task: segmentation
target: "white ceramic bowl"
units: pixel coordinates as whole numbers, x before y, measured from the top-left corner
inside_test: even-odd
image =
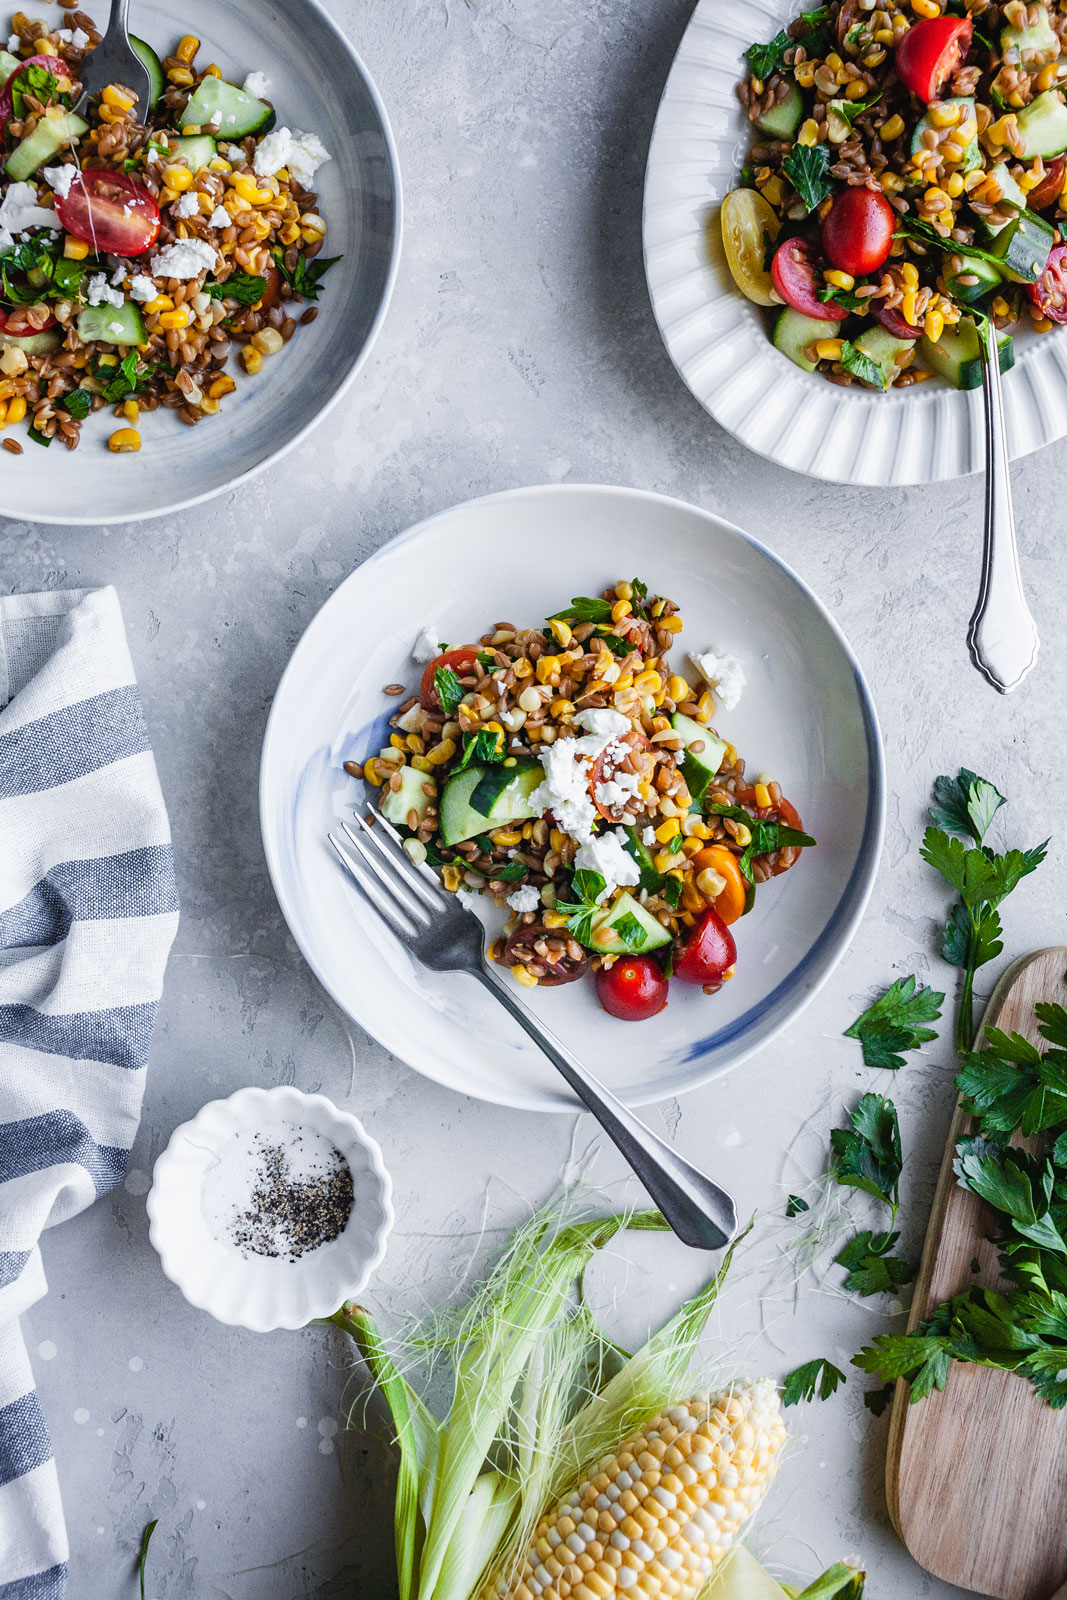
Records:
[[[35,523],[98,524],[146,518],[186,508],[239,485],[293,448],[338,402],[368,354],[386,312],[398,266],[401,230],[401,196],[398,160],[384,105],[356,50],[316,0],[288,0],[286,5],[250,8],[245,0],[138,0],[135,30],[164,55],[184,33],[201,38],[200,64],[214,61],[239,84],[251,69],[266,73],[279,124],[318,134],[333,158],[314,177],[328,231],[323,255],[343,257],[326,275],[314,324],[304,329],[254,377],[247,377],[234,359],[229,366],[238,386],[217,415],[191,428],[163,409],[142,419],[140,453],[115,456],[105,444],[116,423],[107,408],[86,421],[77,451],[25,443],[21,457],[4,456],[0,480],[0,515]]]
[[[958,392],[939,379],[883,394],[832,385],[824,378],[803,372],[771,345],[765,312],[748,301],[733,284],[722,248],[717,212],[723,196],[734,187],[752,140],[751,126],[735,94],[748,44],[770,40],[802,7],[793,0],[698,0],[670,73],[657,116],[646,170],[643,229],[646,276],[655,316],[669,354],[689,389],[713,417],[751,449],[791,469],[834,481],[874,485],[927,483],[982,470],[985,429],[981,391]],[[1025,325],[1015,337],[1016,366],[1003,380],[1008,446],[1013,460],[1067,434],[1067,331],[1039,335]]]
[[[328,1098],[287,1087],[265,1089],[250,1087],[204,1106],[194,1119],[178,1127],[156,1163],[147,1202],[151,1242],[160,1256],[164,1272],[181,1290],[187,1300],[226,1324],[244,1326],[258,1332],[302,1327],[317,1317],[328,1316],[361,1291],[383,1257],[394,1219],[390,1181],[378,1146],[354,1116],[338,1109]],[[202,1214],[201,1193],[204,1177],[221,1147],[238,1132],[266,1132],[280,1123],[295,1124],[322,1136],[339,1149],[351,1168],[355,1198],[349,1221],[339,1237],[291,1261],[240,1253],[216,1240]]]
[[[261,820],[267,860],[283,912],[308,962],[340,1005],[388,1048],[425,1074],[464,1093],[520,1108],[572,1109],[574,1102],[543,1056],[474,979],[424,970],[390,935],[339,865],[326,837],[336,815],[349,815],[364,789],[342,771],[345,759],[363,759],[383,745],[394,702],[381,695],[385,683],[419,681],[408,654],[420,625],[434,621],[444,641],[469,641],[498,619],[534,624],[575,596],[635,574],[679,603],[686,624],[681,645],[703,650],[712,642],[743,657],[749,682],[737,711],[717,721],[755,770],[775,774],[819,843],[790,873],[759,892],[754,911],[735,928],[739,950],[738,975],[713,999],[678,982],[663,1014],[637,1025],[616,1021],[599,1008],[591,982],[521,993],[548,1025],[629,1102],[637,1105],[690,1089],[740,1061],[786,1026],[833,969],[862,913],[876,872],[884,821],[884,769],[876,716],[860,669],[835,623],[804,584],[771,552],[728,523],[691,505],[630,489],[561,485],[516,490],[455,507],[390,542],[341,585],[310,625],[279,684],[267,730],[261,768]]]

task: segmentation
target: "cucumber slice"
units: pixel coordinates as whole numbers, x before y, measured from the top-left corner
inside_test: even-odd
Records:
[[[471,809],[469,802],[475,788],[488,769],[481,765],[475,764],[448,779],[443,788],[439,810],[440,834],[444,845],[452,845],[485,832],[493,825],[488,817]]]
[[[74,113],[53,106],[46,109],[34,131],[18,143],[5,163],[5,172],[15,181],[24,181],[67,146],[77,142],[88,130],[88,123]]]
[[[539,762],[528,761],[490,765],[470,796],[470,810],[490,819],[494,826],[507,821],[519,820],[538,815],[538,810],[529,804],[529,797],[543,780],[544,770]]]
[[[808,317],[787,306],[779,315],[775,325],[773,340],[775,347],[792,362],[807,372],[814,372],[817,364],[806,356],[806,349],[818,340],[837,337],[840,323]]]
[[[1025,147],[1020,159],[1029,160],[1038,156],[1049,157],[1067,151],[1067,106],[1057,91],[1048,90],[1039,94],[1017,113],[1017,128]]]
[[[146,333],[140,310],[133,302],[127,301],[121,306],[117,307],[106,304],[85,307],[79,314],[77,328],[79,338],[86,343],[95,341],[117,346],[134,346],[146,343]]]
[[[888,388],[895,376],[899,357],[915,349],[916,340],[897,337],[879,325],[866,328],[854,341],[855,347],[876,364],[882,374],[882,389]]]
[[[214,139],[206,135],[186,135],[175,138],[171,145],[171,152],[174,157],[185,162],[194,174],[202,169],[208,167],[217,154],[217,146]]]
[[[990,246],[990,253],[999,258],[1003,275],[1016,283],[1035,283],[1044,270],[1055,241],[1055,231],[1050,223],[1036,213],[1024,211],[998,231]]]
[[[381,803],[381,814],[396,826],[410,827],[408,819],[412,812],[416,813],[417,823],[424,821],[429,807],[436,801],[437,791],[435,778],[406,765],[400,771],[400,786],[397,790],[388,789]]]
[[[151,85],[149,103],[149,110],[155,106],[164,92],[165,82],[161,62],[156,52],[147,42],[136,36],[130,34],[130,44],[148,73]]]
[[[197,126],[203,129],[211,129],[228,139],[240,139],[249,134],[269,131],[275,121],[275,110],[270,104],[221,79],[209,76],[204,78],[192,95],[181,117],[181,127]]]
[[[946,327],[939,341],[932,343],[925,335],[919,343],[919,353],[925,365],[958,389],[968,390],[980,387],[982,382],[982,360],[978,331],[973,318],[964,318],[953,328]],[[1007,372],[1014,364],[1013,342],[1009,335],[1001,331],[998,335],[998,345],[1001,373]]]
[[[1000,187],[1002,201],[1020,211],[1024,211],[1027,206],[1027,197],[1011,173],[1007,162],[1002,162],[993,169],[992,175]],[[979,218],[982,233],[985,238],[994,238],[1007,226],[1007,222],[991,223],[987,217]]]
[[[1061,42],[1049,23],[1047,13],[1043,12],[1037,24],[1023,28],[1007,26],[1002,29],[1000,37],[1001,53],[1005,60],[1014,64],[1020,62],[1024,55],[1031,57],[1038,55],[1049,57],[1059,56]],[[1014,51],[1015,55],[1009,55],[1009,51]]]
[[[598,913],[593,917],[591,927],[592,946],[599,954],[633,954],[646,952],[669,943],[671,936],[661,923],[656,919],[628,892],[624,891],[611,907]],[[626,917],[633,917],[639,926],[640,933],[635,935],[628,941],[616,938],[606,943],[598,936],[602,930],[614,929]]]
[[[940,135],[942,129],[935,128],[927,109],[916,125],[911,141],[910,150],[912,155],[918,153],[924,146],[923,133],[931,127]],[[964,153],[957,170],[963,175],[981,162],[981,154],[978,145],[976,132],[974,137],[964,148]],[[968,119],[976,125],[974,97],[963,97],[950,97],[943,101],[934,103],[940,106],[947,105],[958,105],[967,109],[961,113],[957,125]]]
[[[24,351],[27,355],[34,356],[49,354],[60,348],[63,336],[60,328],[52,328],[36,334],[25,336],[0,335],[0,345],[13,346]]]
[[[5,50],[0,50],[0,86],[4,85],[10,77],[23,63],[20,58]]]
[[[660,887],[662,875],[655,866],[651,850],[646,846],[641,838],[639,828],[628,824],[625,828],[626,839],[624,847],[637,863],[641,874],[639,886],[651,892],[656,890]]]
[[[1001,272],[990,262],[961,253],[962,265],[960,273],[946,276],[946,288],[954,299],[964,304],[974,304],[1003,281]],[[960,283],[960,277],[975,277],[978,282],[967,284]]]
[[[804,114],[803,97],[795,82],[791,82],[787,94],[766,113],[755,121],[756,128],[770,137],[777,139],[792,139],[800,125]]]
[[[686,751],[681,764],[682,773],[693,799],[702,798],[712,777],[719,771],[727,745],[705,726],[676,711],[672,715],[671,722],[673,729],[682,735]]]

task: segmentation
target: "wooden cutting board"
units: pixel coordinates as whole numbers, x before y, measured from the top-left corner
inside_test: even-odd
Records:
[[[1027,1381],[1016,1374],[953,1363],[945,1390],[911,1405],[906,1384],[898,1381],[891,1420],[886,1485],[890,1514],[901,1539],[920,1566],[941,1579],[997,1600],[1067,1600],[1067,1410],[1052,1411]],[[996,1246],[987,1240],[995,1216],[983,1201],[958,1186],[951,1166],[958,1138],[974,1131],[974,1122],[957,1109],[944,1157],[909,1321],[909,1329],[946,1299],[973,1283],[1001,1287]],[[1011,967],[989,1001],[983,1023],[1020,1033],[1040,1045],[1033,1005],[1040,1000],[1067,1004],[1067,947],[1034,952]]]

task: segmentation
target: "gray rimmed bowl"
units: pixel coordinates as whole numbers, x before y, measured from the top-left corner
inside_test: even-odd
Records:
[[[86,420],[77,451],[54,445],[46,450],[25,439],[21,425],[6,435],[24,444],[22,456],[0,455],[0,515],[29,522],[90,525],[148,518],[190,507],[241,484],[295,447],[341,398],[365,361],[385,316],[399,263],[402,217],[401,184],[396,150],[383,101],[356,50],[316,0],[252,7],[240,0],[133,0],[129,25],[163,56],[188,32],[202,39],[199,66],[215,60],[225,76],[239,83],[253,69],[267,74],[279,124],[318,134],[333,158],[316,173],[320,209],[329,226],[322,255],[343,257],[326,275],[316,318],[252,378],[231,362],[238,391],[226,397],[218,414],[191,428],[164,410],[142,416],[140,453],[116,456],[107,449],[106,439],[117,425],[108,407]],[[89,5],[98,27],[106,24],[106,8]]]

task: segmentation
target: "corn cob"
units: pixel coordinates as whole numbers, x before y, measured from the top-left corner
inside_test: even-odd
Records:
[[[764,1378],[713,1397],[699,1396],[660,1414],[541,1519],[529,1546],[516,1563],[483,1590],[482,1600],[603,1600],[621,1593],[636,1600],[695,1600],[743,1525],[761,1501],[776,1470],[786,1435],[776,1388]]]

